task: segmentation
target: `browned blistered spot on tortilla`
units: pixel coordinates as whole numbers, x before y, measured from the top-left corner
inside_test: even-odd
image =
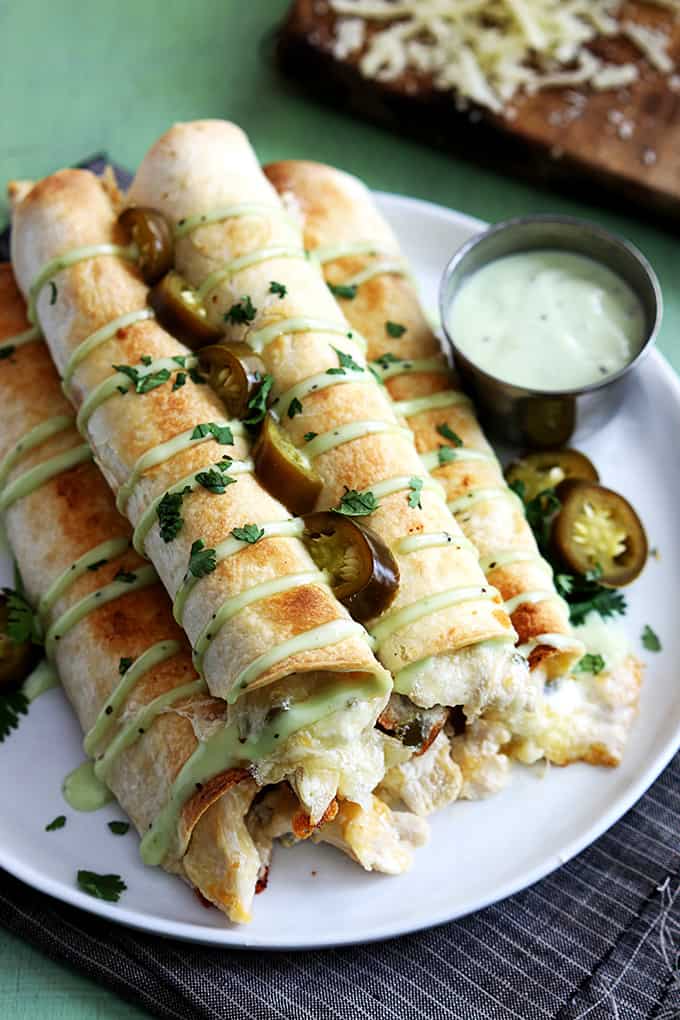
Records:
[[[543,660],[550,657],[556,651],[553,647],[545,645],[537,645],[530,653],[528,659],[530,669],[533,670],[539,666]]]
[[[272,625],[279,625],[288,628],[291,620],[303,621],[303,630],[308,630],[337,618],[336,604],[330,599],[325,591],[318,586],[309,584],[279,594],[270,598],[261,605]]]
[[[504,627],[507,629],[511,626],[510,620],[504,610],[493,610],[492,613],[493,617]]]
[[[338,801],[334,798],[327,807],[323,815],[315,825],[312,824],[309,814],[302,809],[298,811],[293,815],[291,824],[293,833],[298,839],[308,839],[314,831],[335,818],[339,809]]]

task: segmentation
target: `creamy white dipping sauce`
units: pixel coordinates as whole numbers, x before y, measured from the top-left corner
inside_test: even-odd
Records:
[[[645,319],[641,302],[628,284],[608,268],[586,256],[557,250],[536,250],[501,257],[471,274],[455,295],[448,312],[447,327],[457,347],[477,366],[501,380],[532,389],[554,391],[579,387],[605,379],[627,365],[639,351],[645,338]]]

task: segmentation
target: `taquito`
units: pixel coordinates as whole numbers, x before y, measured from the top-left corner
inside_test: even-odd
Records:
[[[397,412],[407,421],[424,462],[444,488],[449,506],[465,534],[476,545],[488,583],[499,589],[518,635],[519,645],[533,667],[541,664],[549,677],[561,675],[584,653],[570,626],[568,608],[553,587],[551,567],[540,555],[520,502],[505,483],[502,470],[476,419],[474,407],[461,390],[422,311],[413,279],[392,229],[378,209],[368,189],[357,178],[332,167],[306,161],[283,161],[265,167],[265,174],[302,223],[305,249],[320,263],[350,325],[361,332],[367,341],[368,355],[393,398]]]
[[[286,783],[261,793],[246,761],[207,775],[201,757],[213,754],[226,723],[227,703],[210,696],[192,664],[189,642],[172,618],[168,597],[153,569],[132,549],[130,524],[117,513],[112,494],[75,427],[75,421],[44,343],[38,339],[15,347],[5,338],[25,332],[24,305],[8,265],[0,265],[0,404],[3,416],[0,438],[0,499],[9,540],[31,603],[37,607],[46,647],[85,734],[85,748],[95,761],[95,777],[110,788],[143,837],[186,785],[191,788],[173,816],[162,867],[185,878],[235,922],[248,921],[255,890],[265,883],[274,838],[286,834],[299,839],[313,834],[316,842],[333,842],[368,869],[397,874],[410,865],[412,849],[426,840],[426,830],[420,820],[390,810],[374,796],[363,805],[341,802],[328,813],[333,824],[324,834],[312,825]]]
[[[520,650],[526,654],[535,672],[534,712],[514,718],[514,741],[498,739],[498,724],[490,722],[453,741],[453,756],[466,773],[460,796],[470,798],[497,788],[504,771],[502,760],[491,748],[504,746],[528,762],[542,756],[562,765],[577,760],[610,765],[619,764],[637,708],[642,664],[614,641],[601,621],[585,629],[595,637],[591,652],[617,647],[606,656],[610,668],[595,677],[580,672],[573,680],[565,676],[585,650],[579,633],[570,626],[567,606],[554,589],[551,566],[541,557],[521,506],[507,487],[500,466],[477,421],[472,403],[464,396],[423,313],[413,279],[394,234],[364,184],[355,177],[327,165],[302,161],[285,161],[266,166],[265,174],[302,225],[305,247],[322,266],[349,323],[366,337],[368,354],[413,433],[421,456],[441,485],[466,536],[476,545],[487,580],[501,592],[519,638]],[[396,768],[382,788],[392,787],[424,765],[417,761]],[[544,691],[541,677],[546,676],[550,684]],[[483,743],[489,753],[478,754]]]
[[[29,305],[29,319],[43,331],[69,397],[78,411],[77,422],[117,499],[117,505],[134,526],[134,545],[149,557],[174,601],[174,613],[191,640],[194,664],[212,694],[229,702],[229,736],[206,758],[205,771],[220,772],[228,761],[250,757],[252,771],[261,786],[288,778],[315,824],[322,817],[336,794],[364,804],[384,770],[382,742],[372,727],[391,690],[391,677],[372,655],[364,631],[337,601],[299,537],[303,526],[259,485],[248,458],[249,444],[240,423],[224,422],[222,405],[193,369],[188,351],[158,325],[147,307],[147,290],[134,264],[135,251],[123,246],[108,185],[86,171],[64,170],[27,189],[15,184],[12,245],[14,273]],[[149,857],[153,840],[164,842],[156,830],[147,838]]]
[[[440,487],[427,474],[410,434],[398,418],[386,390],[367,369],[360,334],[346,323],[314,260],[305,253],[299,226],[292,220],[260,168],[244,133],[237,126],[217,120],[175,125],[149,150],[127,195],[130,204],[156,207],[170,219],[176,230],[175,264],[204,304],[209,321],[224,329],[229,339],[244,341],[260,356],[273,381],[274,408],[289,439],[314,466],[323,482],[319,508],[337,507],[348,490],[355,490],[373,511],[364,518],[393,551],[400,567],[400,586],[394,603],[381,617],[367,623],[379,659],[395,676],[395,689],[410,696],[419,706],[462,705],[471,718],[491,704],[510,704],[525,698],[526,670],[522,659],[514,654],[515,634],[498,591],[486,582],[474,551],[445,505]]]

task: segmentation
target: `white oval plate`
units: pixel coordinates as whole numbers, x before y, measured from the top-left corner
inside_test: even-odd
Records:
[[[113,805],[92,814],[76,814],[62,801],[62,777],[82,760],[80,731],[61,692],[52,690],[32,705],[28,716],[0,749],[0,865],[35,888],[110,920],[159,934],[208,944],[282,949],[328,946],[382,939],[450,920],[499,900],[531,884],[583,849],[619,818],[646,790],[680,745],[680,691],[675,668],[680,658],[680,633],[673,594],[680,578],[680,537],[675,521],[680,495],[676,438],[680,433],[680,384],[664,359],[655,351],[638,371],[639,386],[623,414],[585,447],[606,483],[630,497],[646,525],[651,546],[660,549],[660,560],[651,559],[642,577],[629,589],[626,627],[637,648],[644,624],[651,624],[662,640],[663,652],[648,657],[640,711],[623,764],[614,771],[581,766],[550,770],[541,780],[537,771],[516,767],[511,785],[501,794],[484,802],[456,804],[433,818],[430,844],[418,852],[411,873],[398,878],[367,874],[332,848],[303,845],[291,850],[276,849],[267,893],[256,898],[252,925],[232,927],[217,910],[206,910],[183,882],[141,864],[136,835],[112,836],[106,822],[124,815]],[[484,224],[442,207],[384,193],[377,199],[396,230],[417,274],[427,306],[435,308],[439,277],[451,253]],[[78,868],[121,875],[129,887],[117,905],[95,900],[77,889],[75,879]],[[64,829],[47,834],[44,826],[62,812],[69,819]],[[4,563],[4,583],[10,582],[11,570]]]

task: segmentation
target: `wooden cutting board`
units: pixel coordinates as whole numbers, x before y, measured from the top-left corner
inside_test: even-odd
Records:
[[[591,47],[596,54],[616,63],[635,62],[641,70],[638,81],[621,90],[598,92],[585,88],[555,89],[513,99],[509,116],[496,116],[481,110],[458,111],[453,95],[435,91],[427,77],[410,71],[394,82],[384,83],[365,79],[358,70],[359,52],[341,61],[332,56],[336,17],[324,0],[295,0],[278,37],[278,58],[284,72],[310,88],[317,97],[397,132],[445,149],[460,157],[473,158],[501,172],[510,172],[585,198],[631,208],[676,230],[680,229],[680,20],[674,21],[671,12],[640,2],[625,3],[622,16],[670,31],[669,53],[679,66],[670,77],[652,69],[631,43],[622,38],[601,38]]]

